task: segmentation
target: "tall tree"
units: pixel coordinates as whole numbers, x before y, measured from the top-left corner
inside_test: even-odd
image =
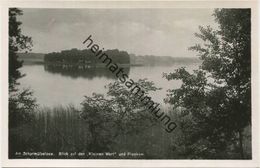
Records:
[[[200,27],[200,33],[194,34],[203,41],[203,44],[197,44],[189,49],[197,51],[202,61],[200,68],[192,73],[187,72],[184,68],[177,69],[174,73],[167,74],[166,77],[169,80],[177,79],[182,81],[182,86],[178,89],[170,90],[166,101],[182,109],[182,116],[187,117],[182,124],[185,133],[189,133],[185,137],[187,141],[185,142],[189,152],[201,157],[221,157],[219,154],[225,150],[231,145],[238,144],[238,148],[240,153],[240,157],[244,159],[243,142],[243,129],[251,123],[251,20],[251,13],[250,9],[217,9],[214,11],[215,21],[220,25],[216,31],[209,26],[205,28]],[[184,125],[188,118],[189,124]]]
[[[21,15],[23,14],[21,10],[16,8],[10,8],[9,11],[9,91],[14,91],[17,84],[17,79],[21,78],[23,76],[19,70],[18,69],[23,66],[22,65],[22,61],[19,61],[18,58],[17,52],[20,51],[26,51],[31,49],[32,45],[32,41],[31,37],[26,36],[22,34],[21,29],[20,27],[22,23],[21,22],[17,20],[17,16]]]
[[[121,82],[117,81],[107,85],[108,91],[106,95],[102,95],[94,93],[92,97],[85,96],[85,100],[81,103],[83,106],[82,111],[80,117],[87,121],[89,129],[91,139],[87,150],[99,152],[109,151],[112,144],[116,144],[118,136],[127,136],[140,133],[140,134],[145,132],[145,130],[156,124],[156,120],[144,106],[138,97],[134,94],[129,94],[129,91]],[[146,95],[151,92],[156,91],[160,89],[155,86],[153,82],[149,81],[146,79],[139,79],[135,84],[142,88]]]
[[[13,127],[18,126],[21,122],[30,120],[29,112],[37,105],[35,104],[36,100],[31,97],[33,92],[28,89],[25,89],[21,91],[16,88],[18,84],[17,80],[23,76],[19,70],[22,66],[22,61],[19,62],[17,52],[22,51],[26,51],[30,50],[32,46],[32,42],[31,37],[26,36],[22,34],[20,27],[22,23],[17,20],[17,16],[22,15],[22,10],[15,8],[10,8],[9,11],[9,127]]]

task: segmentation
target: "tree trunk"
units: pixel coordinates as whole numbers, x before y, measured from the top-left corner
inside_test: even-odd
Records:
[[[243,144],[243,134],[241,128],[238,132],[239,138],[239,148],[240,154],[242,159],[244,159],[244,155]]]

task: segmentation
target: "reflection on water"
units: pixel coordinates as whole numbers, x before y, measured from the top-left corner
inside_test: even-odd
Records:
[[[76,78],[81,77],[89,79],[91,79],[91,80],[96,77],[104,77],[110,79],[117,79],[116,74],[109,71],[107,67],[88,67],[80,68],[76,66],[72,67],[57,66],[51,65],[44,65],[44,70],[47,72],[54,74],[59,74],[66,77]],[[124,73],[128,75],[130,70],[130,67],[124,67]]]
[[[80,103],[84,100],[84,96],[90,96],[94,93],[106,94],[107,90],[104,86],[108,84],[117,80],[115,75],[106,68],[91,68],[83,70],[79,69],[72,69],[68,70],[61,68],[46,67],[43,65],[24,65],[21,69],[22,74],[23,73],[27,75],[19,80],[21,88],[26,88],[30,87],[34,91],[34,95],[37,99],[37,103],[42,106],[46,106],[53,107],[59,105],[64,105],[73,104],[76,106],[80,107]],[[200,65],[197,63],[189,64],[185,63],[181,64],[180,63],[170,66],[142,66],[138,67],[124,68],[126,73],[129,73],[129,78],[135,80],[146,78],[150,81],[152,81],[156,84],[154,85],[163,89],[151,94],[153,100],[158,103],[163,103],[163,100],[166,96],[166,91],[169,89],[177,88],[181,85],[181,81],[169,81],[161,76],[164,72],[167,73],[174,72],[175,69],[181,67],[186,67],[190,71],[197,68]]]

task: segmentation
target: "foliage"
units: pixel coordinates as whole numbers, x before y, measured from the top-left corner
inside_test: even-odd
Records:
[[[201,67],[192,73],[190,73],[183,68],[178,69],[173,73],[164,76],[169,80],[182,80],[182,86],[178,89],[174,89],[169,91],[168,97],[165,101],[173,105],[182,109],[181,115],[185,118],[181,127],[185,135],[185,140],[186,152],[190,157],[209,158],[217,158],[221,157],[220,153],[227,149],[228,146],[238,144],[241,156],[239,157],[244,158],[242,141],[243,137],[242,133],[243,129],[251,123],[251,78],[250,74],[251,64],[251,50],[250,36],[251,32],[250,13],[250,9],[217,9],[214,13],[216,22],[219,23],[219,30],[214,30],[209,26],[205,28],[200,27],[200,34],[194,34],[203,41],[203,45],[198,44],[190,48],[198,52],[201,60],[203,61]]]
[[[85,96],[84,102],[82,103],[83,107],[81,114],[81,118],[85,120],[88,125],[92,140],[93,144],[89,145],[93,151],[105,151],[109,149],[109,145],[115,144],[115,139],[120,135],[139,134],[147,128],[149,128],[157,122],[153,117],[138,98],[134,94],[130,94],[129,90],[125,89],[127,88],[119,82],[114,83],[110,83],[107,87],[108,91],[107,95],[94,94],[90,97]],[[155,91],[159,89],[155,87],[153,82],[150,82],[145,79],[140,79],[137,83],[143,90],[146,94],[151,91]]]
[[[30,116],[31,121],[19,126],[20,127],[11,128],[9,133],[11,138],[9,140],[11,144],[9,149],[11,158],[37,158],[37,156],[20,156],[15,155],[15,152],[45,152],[43,151],[55,153],[55,157],[57,158],[56,154],[60,152],[80,152],[79,147],[84,147],[88,139],[87,140],[88,135],[86,127],[81,119],[79,118],[78,111],[72,106],[63,107],[59,106],[51,109],[49,108],[36,108]],[[53,156],[49,157],[38,157],[41,158],[53,158]],[[66,158],[66,156],[60,156],[60,158]]]
[[[129,156],[121,157],[105,156],[97,157],[88,155],[88,152],[92,152],[97,153],[99,149],[93,147],[92,145],[98,145],[93,142],[93,137],[90,132],[88,124],[85,119],[79,116],[80,112],[77,108],[72,105],[68,105],[64,106],[58,106],[51,108],[43,107],[37,108],[32,114],[32,120],[21,126],[9,129],[10,138],[9,141],[12,145],[9,149],[10,158],[41,158],[62,159],[60,158],[69,159],[89,159],[98,158],[111,159],[115,158],[119,159],[128,158],[135,159],[133,158],[143,159],[141,158],[152,159],[178,158],[179,156],[170,146],[171,139],[173,139],[176,135],[172,137],[159,125],[155,125],[151,127],[146,126],[147,128],[143,130],[136,130],[139,132],[126,135],[122,134],[113,139],[113,143],[107,145],[110,149],[104,152],[115,152],[119,153],[124,152],[135,152],[144,153],[144,157],[137,157]],[[23,156],[15,155],[15,152],[51,152],[55,155],[50,157],[46,156]],[[59,155],[59,152],[77,153],[82,152],[87,154],[81,156],[75,155],[71,156]],[[116,135],[111,131],[112,132],[111,136]],[[97,137],[105,137],[101,135]],[[100,134],[105,132],[101,131]],[[98,138],[97,141],[101,141]]]
[[[14,93],[9,95],[9,126],[14,127],[20,125],[24,123],[29,122],[33,119],[32,118],[31,114],[36,107],[37,107],[36,100],[33,96],[33,92],[32,91],[28,89],[24,89],[24,90],[17,92]]]
[[[14,91],[17,84],[17,79],[21,78],[23,76],[18,69],[23,66],[22,65],[22,61],[17,60],[18,57],[17,52],[23,50],[27,51],[31,49],[32,43],[31,37],[26,36],[22,34],[21,29],[20,27],[22,23],[21,22],[17,20],[17,16],[22,15],[22,11],[20,9],[14,8],[10,8],[9,11],[9,89],[10,91]]]
[[[20,67],[22,67],[22,62],[18,60],[17,52],[22,50],[26,51],[31,49],[32,43],[31,37],[26,36],[22,34],[20,27],[22,23],[17,20],[17,16],[22,15],[22,10],[15,8],[10,8],[9,11],[9,127],[17,126],[23,122],[30,121],[30,114],[32,110],[36,107],[36,100],[32,97],[32,93],[29,89],[25,89],[20,92],[17,88],[18,83],[17,80],[23,76],[19,70]]]
[[[76,63],[84,63],[93,64],[100,63],[96,57],[90,49],[80,50],[76,49],[72,49],[70,50],[64,50],[60,52],[57,52],[49,53],[44,56],[44,60],[45,62],[54,63],[69,63],[67,64]],[[116,49],[112,50],[107,50],[102,52],[102,53],[106,53],[113,61],[114,62],[120,64],[129,64],[130,62],[130,58],[127,52],[123,51],[120,51]]]
[[[169,145],[170,139],[166,137],[167,133],[159,126],[156,118],[151,114],[134,94],[129,95],[130,93],[121,82],[115,82],[107,85],[108,91],[106,95],[102,95],[94,93],[92,97],[86,97],[82,104],[82,109],[78,110],[74,106],[37,109],[32,114],[31,122],[28,122],[22,126],[10,129],[11,143],[10,157],[15,158],[20,157],[14,155],[14,151],[20,152],[25,151],[45,151],[54,153],[54,158],[96,158],[93,156],[58,156],[58,153],[63,151],[68,152],[81,152],[85,153],[92,152],[140,152],[145,154],[144,158],[166,158],[171,156],[168,154],[169,149],[164,146]],[[141,79],[137,83],[147,93],[158,90],[153,83],[145,79]],[[30,156],[19,156],[22,158],[33,158]],[[133,158],[126,155],[125,158]],[[49,158],[47,157],[39,157],[42,158]],[[109,158],[105,156],[103,158]]]
[[[38,105],[36,104],[36,100],[33,96],[33,92],[31,90],[27,89],[23,89],[23,90],[13,92],[9,92],[9,157],[13,157],[14,153],[18,151],[23,151],[18,149],[27,149],[31,148],[31,142],[26,142],[27,138],[23,137],[20,137],[20,129],[23,129],[24,126],[34,121],[34,116],[35,110]]]

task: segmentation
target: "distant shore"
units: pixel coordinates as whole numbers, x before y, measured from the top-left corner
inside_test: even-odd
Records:
[[[174,64],[175,63],[180,63],[187,62],[185,63],[192,62],[200,62],[200,60],[196,57],[174,57],[170,58],[173,60],[163,60],[163,58],[165,58],[169,59],[169,57],[166,57],[158,56],[158,60],[151,62],[151,59],[152,57],[154,59],[155,56],[151,56],[151,57],[150,59],[149,56],[130,56],[130,64],[120,64],[121,67],[130,66],[147,66],[164,65],[166,66],[167,65],[169,66]],[[44,55],[46,54],[40,53],[19,53],[18,55],[19,57],[18,58],[19,60],[23,60],[23,64],[26,65],[45,64],[44,59]],[[95,67],[104,67],[104,65],[100,64],[96,64]]]

